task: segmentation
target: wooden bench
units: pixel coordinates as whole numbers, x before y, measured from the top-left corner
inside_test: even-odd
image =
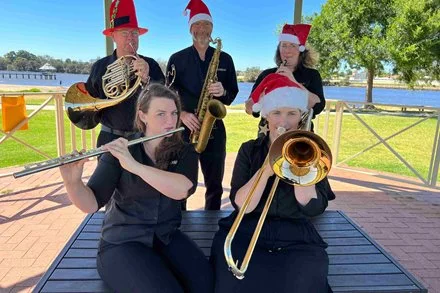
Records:
[[[327,211],[322,215],[312,220],[320,234],[329,245],[327,250],[330,259],[329,274],[329,282],[334,292],[428,292],[408,271],[403,268],[373,240],[342,212],[338,211]],[[83,222],[37,285],[34,292],[110,292],[100,277],[96,268],[96,257],[102,222],[104,216],[103,211],[87,216]],[[184,213],[181,229],[197,242],[207,256],[209,256],[211,243],[215,232],[218,228],[217,223],[220,218],[228,215],[231,211],[190,211]]]

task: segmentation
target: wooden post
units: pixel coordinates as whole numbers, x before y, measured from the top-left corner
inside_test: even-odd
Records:
[[[70,129],[71,145],[71,149],[70,151],[72,152],[76,150],[77,150],[76,137],[76,129],[74,124],[72,123],[70,123]]]
[[[66,154],[65,140],[64,119],[64,115],[63,98],[62,94],[55,94],[54,99],[55,97],[56,119],[57,143],[58,156],[61,156]]]
[[[295,0],[294,15],[294,24],[296,24],[301,23],[302,13],[302,0]]]
[[[110,26],[110,18],[109,20],[110,14],[109,16],[110,6],[112,1],[110,0],[104,0],[104,10],[105,24],[105,28],[109,28]],[[112,38],[108,37],[105,37],[106,41],[106,55],[110,55],[113,53],[114,47]]]

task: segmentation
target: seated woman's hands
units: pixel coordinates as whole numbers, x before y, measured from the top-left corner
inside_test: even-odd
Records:
[[[59,167],[60,172],[64,182],[66,184],[76,183],[81,181],[82,174],[83,172],[83,168],[84,164],[88,161],[88,158],[78,161],[74,162],[63,165]],[[83,150],[79,152],[75,151],[73,155],[80,154],[85,151]],[[62,160],[63,156],[59,158]],[[64,156],[67,157],[71,155],[69,155]]]
[[[137,162],[132,156],[130,152],[128,150],[128,140],[124,138],[119,138],[115,140],[101,147],[103,148],[101,149],[109,151],[114,157],[118,159],[120,163],[123,168],[130,172],[132,172],[133,169]]]

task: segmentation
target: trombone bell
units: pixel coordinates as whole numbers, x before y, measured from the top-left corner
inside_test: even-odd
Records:
[[[276,175],[282,180],[290,184],[305,186],[316,184],[324,178],[330,172],[332,161],[332,157],[330,149],[325,141],[317,135],[309,131],[299,130],[286,132],[275,140],[270,149],[269,155],[269,161]]]

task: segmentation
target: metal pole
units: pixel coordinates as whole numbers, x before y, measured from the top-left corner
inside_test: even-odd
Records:
[[[110,18],[109,20],[110,15],[109,10],[110,10],[111,0],[104,0],[104,12],[105,24],[105,28],[109,28],[110,26]],[[105,37],[106,41],[106,55],[110,55],[113,53],[114,47],[112,38],[108,37]]]
[[[295,0],[294,15],[294,24],[296,24],[301,23],[302,13],[302,0]]]
[[[340,101],[336,102],[335,116],[334,131],[332,149],[333,165],[336,166],[337,164],[339,150],[340,146],[341,134],[342,123],[344,107],[344,103]]]
[[[440,140],[438,130],[439,130],[440,112],[438,112],[437,119],[437,126],[436,130],[434,146],[436,145],[437,146],[433,149],[433,153],[431,159],[431,163],[432,169],[431,178],[428,178],[430,186],[435,187],[437,184],[437,180],[439,168],[440,156]],[[430,169],[431,171],[431,166]]]

